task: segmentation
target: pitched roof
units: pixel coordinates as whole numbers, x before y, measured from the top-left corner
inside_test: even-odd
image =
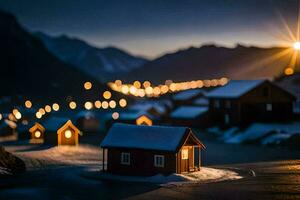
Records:
[[[241,96],[266,81],[267,80],[231,80],[229,83],[224,86],[217,88],[208,93],[206,96],[210,98],[236,98]]]
[[[171,113],[171,118],[189,119],[192,119],[197,117],[208,111],[208,107],[190,106],[181,106],[179,107]]]
[[[199,97],[201,98],[196,98],[198,99],[194,100],[193,104],[198,105],[204,106],[208,106],[209,104],[209,100],[208,99],[204,97]]]
[[[191,131],[188,127],[179,127],[157,126],[141,126],[131,125],[127,124],[115,123],[110,129],[107,135],[101,143],[101,147],[109,148],[130,148],[151,150],[155,150],[170,151],[175,152],[182,141]]]
[[[43,123],[42,124],[46,130],[48,133],[48,131],[53,132],[55,132],[68,121],[68,118],[56,117],[51,117]]]
[[[194,98],[198,96],[203,95],[206,93],[203,89],[190,89],[192,90],[188,90],[180,92],[176,94],[172,97],[173,99],[173,100],[177,101],[181,101],[188,100],[192,98]]]

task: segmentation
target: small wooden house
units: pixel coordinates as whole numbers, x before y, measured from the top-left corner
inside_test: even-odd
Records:
[[[81,133],[77,127],[72,123],[72,121],[65,118],[54,117],[50,117],[44,124],[45,130],[45,143],[47,143],[57,145],[78,145],[79,143],[79,135],[81,135]]]
[[[79,135],[81,135],[80,130],[70,121],[72,120],[68,120],[62,127],[57,130],[58,144],[59,145],[78,145],[79,143]]]
[[[190,89],[192,90],[187,90],[180,92],[177,93],[173,95],[172,99],[176,107],[178,106],[187,105],[192,105],[194,100],[195,100],[202,97],[206,94],[206,91],[203,89]]]
[[[206,95],[209,99],[209,111],[214,122],[229,125],[238,125],[245,124],[257,121],[280,121],[290,119],[293,114],[293,103],[296,99],[296,97],[290,93],[267,80],[231,80],[229,83],[222,87],[216,88]]]
[[[174,125],[186,126],[195,127],[204,127],[208,125],[209,123],[208,107],[196,106],[181,106],[176,109],[170,114],[169,123],[173,124]]]
[[[146,115],[142,115],[136,119],[136,125],[143,125],[152,126],[153,124],[153,122],[151,118]]]
[[[33,144],[39,144],[44,143],[44,135],[45,129],[41,124],[37,123],[35,123],[34,126],[32,126],[29,130],[30,135],[30,139],[29,142]]]
[[[200,170],[201,162],[201,150],[205,147],[197,138],[189,128],[185,127],[152,126],[141,126],[116,123],[111,128],[101,144],[103,151],[103,161],[107,160],[107,167],[103,165],[103,169],[110,173],[125,175],[130,175],[149,176],[157,174],[162,174],[166,175],[174,173],[182,173]],[[197,159],[195,156],[195,152],[197,152]]]

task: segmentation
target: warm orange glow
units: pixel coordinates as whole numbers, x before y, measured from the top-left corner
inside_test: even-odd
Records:
[[[41,132],[37,130],[37,132],[36,130],[34,134],[36,138],[40,138],[41,136]]]
[[[86,90],[90,90],[92,87],[92,83],[88,81],[84,83],[84,87]]]
[[[119,102],[120,107],[126,107],[127,106],[127,102],[126,99],[120,99]]]
[[[76,102],[72,101],[69,103],[69,107],[72,109],[76,109],[77,105]]]
[[[32,106],[32,102],[30,100],[26,100],[28,101],[25,101],[25,107],[27,108],[31,108]]]
[[[39,112],[36,113],[36,118],[40,119],[42,116],[43,115]]]
[[[106,99],[110,99],[111,97],[112,96],[110,91],[106,91],[103,93],[103,97]]]
[[[107,101],[103,101],[102,103],[102,107],[103,109],[107,109],[109,107],[109,103]]]
[[[18,109],[13,109],[12,113],[15,115],[19,112]]]
[[[139,81],[135,81],[133,84],[134,87],[138,89],[141,87],[141,83]]]
[[[294,73],[294,69],[289,67],[287,68],[286,68],[284,72],[286,76],[287,75],[293,75]]]
[[[101,101],[97,100],[97,102],[96,100],[94,104],[95,106],[95,107],[99,109],[100,107],[101,109]]]
[[[115,82],[116,86],[120,87],[122,85],[122,81],[120,80],[116,80]]]
[[[55,103],[52,105],[52,109],[55,111],[58,111],[60,109],[59,104]]]
[[[19,112],[18,111],[15,115],[16,119],[18,119],[18,120],[22,118],[22,114]]]
[[[93,106],[92,102],[86,101],[88,102],[85,102],[84,106],[86,110],[89,110],[93,108]]]
[[[152,84],[148,81],[145,81],[143,84],[144,88],[150,87],[151,85]]]
[[[50,113],[52,109],[51,106],[47,105],[45,107],[45,111],[48,113]]]
[[[1,121],[3,117],[1,113],[0,115],[0,119]]]
[[[121,88],[121,92],[125,94],[127,94],[129,91],[129,87],[127,85],[123,85]]]
[[[64,132],[65,138],[67,138],[68,139],[72,137],[72,133],[69,129]]]
[[[300,42],[298,41],[293,43],[293,48],[296,50],[300,50]]]
[[[40,108],[38,112],[42,114],[43,115],[46,113],[44,109],[42,108]]]
[[[139,125],[146,125],[151,126],[153,123],[151,119],[144,115],[143,115],[137,119],[136,120],[136,124]]]
[[[116,106],[116,101],[112,100],[109,102],[109,107],[111,108],[115,108]]]
[[[114,112],[113,114],[112,112],[112,117],[115,121],[116,120],[119,118],[119,113],[118,112]]]

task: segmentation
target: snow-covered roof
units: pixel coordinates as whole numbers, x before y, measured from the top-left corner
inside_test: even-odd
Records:
[[[197,97],[197,96],[204,95],[206,92],[202,89],[193,89],[189,90],[186,90],[178,93],[172,96],[173,100],[178,101],[182,101]]]
[[[222,86],[213,90],[206,95],[207,97],[218,98],[237,98],[241,96],[249,91],[253,89],[261,84],[267,80],[231,80],[229,83],[224,86]]]
[[[209,100],[208,99],[204,97],[199,97],[201,98],[197,98],[196,101],[195,99],[193,103],[196,105],[208,106],[209,104]]]
[[[50,131],[51,132],[55,132],[69,120],[68,118],[56,117],[51,117],[43,123],[42,124],[46,130],[46,132]]]
[[[190,106],[181,106],[179,107],[171,113],[171,118],[189,119],[192,119],[197,117],[208,111],[208,107]]]
[[[176,150],[185,136],[189,133],[190,129],[186,127],[179,127],[157,126],[143,126],[131,125],[127,124],[115,123],[110,129],[107,135],[101,143],[101,147],[130,148],[142,149],[153,150],[172,151],[176,151]]]

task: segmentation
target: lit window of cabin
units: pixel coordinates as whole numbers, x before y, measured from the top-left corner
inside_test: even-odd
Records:
[[[162,155],[154,155],[154,166],[157,167],[164,167],[164,156]]]
[[[181,158],[183,160],[187,160],[188,158],[188,149],[182,149]]]
[[[126,153],[122,152],[121,155],[121,164],[126,165],[130,165],[130,153]]]

